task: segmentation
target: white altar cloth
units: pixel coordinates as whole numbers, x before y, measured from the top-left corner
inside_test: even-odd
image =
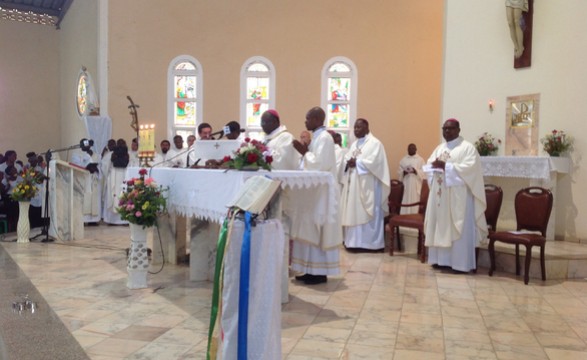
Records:
[[[484,176],[508,177],[512,177],[532,179],[537,179],[545,181],[550,181],[552,172],[559,173],[568,173],[570,169],[569,158],[538,156],[483,156],[481,160]]]
[[[336,195],[337,187],[331,174],[327,172],[315,171],[246,171],[202,169],[152,168],[150,175],[160,185],[169,187],[168,200],[168,210],[187,217],[195,217],[220,224],[229,209],[225,206],[238,194],[240,188],[248,178],[257,175],[265,175],[282,182],[281,187],[289,192],[290,196],[305,196],[310,200],[303,209],[293,209],[284,204],[284,212],[288,214],[310,218],[318,225],[334,222],[338,214],[338,204]],[[138,168],[127,168],[127,178],[138,177]]]
[[[280,289],[281,280],[280,273],[282,266],[285,240],[280,221],[273,219],[265,221],[259,221],[251,230],[250,285],[249,283],[248,340],[247,353],[248,359],[267,360],[281,359],[281,312]],[[241,252],[244,230],[244,222],[235,220],[225,256],[224,281],[221,323],[223,338],[221,350],[223,359],[237,359],[238,330],[238,316]]]
[[[547,240],[555,240],[556,216],[556,202],[557,178],[559,174],[570,173],[570,159],[565,157],[533,156],[485,156],[480,158],[485,177],[510,178],[515,178],[528,179],[531,186],[539,186],[548,189],[552,192],[554,201],[552,210],[547,229]],[[515,217],[513,197],[504,188],[504,198],[499,223],[506,223],[506,228],[510,228],[515,227]],[[518,189],[507,189],[515,195]]]

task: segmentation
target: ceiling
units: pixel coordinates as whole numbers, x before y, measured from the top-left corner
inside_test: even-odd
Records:
[[[3,13],[9,12],[9,15],[2,17],[12,20],[32,22],[36,22],[53,25],[59,30],[59,25],[73,1],[74,0],[0,0],[0,8],[4,9]],[[30,19],[47,18],[47,16],[52,17],[51,21],[36,21]],[[38,16],[34,17],[29,16],[31,13]]]

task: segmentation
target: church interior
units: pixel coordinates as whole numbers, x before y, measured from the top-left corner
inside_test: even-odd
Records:
[[[581,0],[559,2],[532,0],[531,65],[516,68],[505,3],[462,0],[312,1],[243,1],[79,0],[46,1],[1,0],[0,11],[0,154],[12,148],[24,159],[25,153],[67,148],[91,135],[88,118],[107,119],[106,138],[134,138],[128,96],[138,105],[138,122],[155,126],[155,143],[194,131],[198,123],[207,122],[216,130],[234,119],[250,132],[259,131],[251,122],[245,97],[247,66],[258,60],[269,66],[272,91],[265,105],[278,110],[283,124],[296,136],[303,131],[306,112],[314,106],[335,109],[325,86],[331,64],[349,64],[352,88],[347,110],[349,123],[333,123],[351,144],[354,120],[368,118],[371,132],[384,144],[392,179],[409,143],[417,144],[419,153],[425,160],[442,139],[441,126],[447,118],[459,119],[462,136],[471,143],[486,132],[501,140],[493,173],[484,180],[501,186],[505,192],[497,229],[515,229],[514,194],[529,184],[545,184],[556,194],[546,247],[546,281],[541,281],[538,254],[534,253],[528,286],[514,272],[513,249],[499,246],[498,272],[488,277],[489,255],[481,249],[478,272],[464,275],[436,269],[418,260],[415,233],[404,232],[404,252],[341,252],[341,274],[313,288],[290,279],[288,300],[281,308],[281,358],[285,359],[587,359],[587,223],[580,220],[587,211],[587,182],[582,181],[583,119],[582,100],[586,98],[587,73],[581,60],[587,52],[587,36],[581,25],[587,4]],[[148,288],[133,291],[126,287],[128,226],[86,226],[84,238],[70,241],[15,243],[16,233],[4,231],[0,245],[0,359],[206,359],[213,284],[209,281],[192,281],[187,264],[166,264],[161,273],[150,275]],[[197,76],[194,104],[195,124],[178,123],[175,113],[177,65],[186,61],[194,65]],[[552,161],[538,140],[554,130],[573,136],[573,150]],[[502,174],[518,170],[511,159],[522,156],[546,159],[546,175],[534,176],[543,169],[528,167],[522,179]],[[79,74],[89,76],[87,108],[79,114]],[[531,126],[511,125],[524,115],[531,102]],[[59,158],[70,162],[77,150],[59,152]],[[22,313],[14,307],[29,300],[35,303]]]

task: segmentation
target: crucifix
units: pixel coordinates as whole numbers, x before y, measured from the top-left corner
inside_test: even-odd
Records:
[[[533,4],[534,0],[505,0],[506,10],[506,14],[511,38],[514,45],[514,68],[519,68],[530,67],[531,63],[532,37],[533,13]]]

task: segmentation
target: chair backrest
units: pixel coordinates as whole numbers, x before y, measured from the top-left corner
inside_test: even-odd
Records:
[[[390,183],[390,192],[388,197],[389,215],[395,215],[399,214],[401,206],[400,206],[403,198],[404,190],[404,186],[402,182],[396,179],[392,179]]]
[[[541,231],[542,236],[546,236],[547,227],[553,204],[553,196],[550,190],[539,187],[528,187],[517,192],[515,199],[515,207],[517,226],[518,231],[519,230]]]
[[[423,180],[422,183],[420,198],[419,205],[419,209],[418,213],[423,215],[426,213],[426,209],[429,195],[429,186],[427,180]]]
[[[502,203],[503,197],[503,192],[501,187],[491,184],[485,184],[486,207],[485,214],[487,224],[490,231],[496,231],[496,226]]]

